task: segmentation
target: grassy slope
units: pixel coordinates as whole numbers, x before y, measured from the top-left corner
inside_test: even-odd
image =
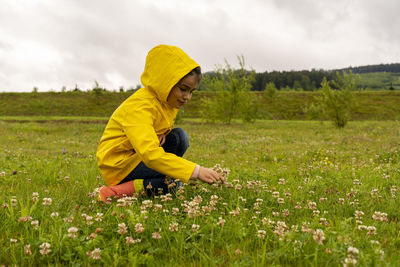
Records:
[[[389,89],[389,88],[392,83],[393,88],[396,89],[400,89],[400,73],[399,73],[378,72],[380,73],[368,73],[360,74],[360,81],[359,86],[363,88],[368,88],[376,90],[383,89]]]
[[[0,116],[84,116],[109,117],[112,113],[131,93],[114,93],[108,92],[101,95],[95,95],[91,93],[59,93],[50,92],[46,93],[0,93]],[[362,91],[357,93],[359,105],[357,107],[354,114],[353,119],[358,120],[390,120],[399,119],[400,109],[400,91]],[[269,99],[264,99],[261,105],[260,115],[265,118],[302,120],[307,119],[302,109],[313,102],[317,92],[278,92],[275,98]],[[193,118],[199,117],[201,108],[201,98],[210,93],[205,92],[196,92],[192,99],[184,110],[184,117]]]

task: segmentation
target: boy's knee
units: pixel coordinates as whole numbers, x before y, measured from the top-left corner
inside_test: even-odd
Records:
[[[188,135],[183,129],[179,128],[174,128],[171,132],[176,138],[177,145],[179,148],[179,150],[185,152],[189,146],[189,137]]]

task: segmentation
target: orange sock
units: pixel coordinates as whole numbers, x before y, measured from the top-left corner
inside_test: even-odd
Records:
[[[99,196],[103,202],[106,202],[108,198],[113,197],[120,198],[124,196],[124,195],[129,196],[133,194],[134,192],[138,192],[141,188],[140,187],[140,183],[141,181],[143,185],[142,179],[138,180],[130,181],[122,184],[106,187],[108,186],[103,186],[101,187],[99,192]],[[137,190],[134,190],[136,186]]]

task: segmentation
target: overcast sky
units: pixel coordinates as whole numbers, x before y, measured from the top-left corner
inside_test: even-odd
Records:
[[[400,62],[400,1],[394,0],[187,0],[0,0],[0,92],[32,91],[35,85],[41,91],[60,91],[63,85],[70,89],[76,85],[83,90],[91,88],[95,80],[108,89],[117,89],[121,86],[127,88],[139,84],[147,52],[157,44],[178,45],[202,66],[203,71],[213,70],[216,64],[223,64],[226,58],[233,66],[237,66],[236,56],[242,54],[246,60],[246,66],[260,72],[276,70],[328,69],[373,64]]]

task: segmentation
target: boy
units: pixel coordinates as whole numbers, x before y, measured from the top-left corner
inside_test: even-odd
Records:
[[[182,157],[189,145],[188,136],[184,130],[177,128],[173,128],[174,121],[179,109],[190,100],[193,92],[197,87],[202,77],[200,66],[177,46],[159,45],[150,50],[146,58],[145,68],[140,80],[144,86],[122,103],[111,116],[99,144],[96,156],[101,173],[108,186],[103,186],[100,190],[100,198],[104,202],[110,197],[120,197],[124,195],[130,195],[143,189],[149,194],[168,191],[168,186],[165,182],[166,175],[186,183],[190,179],[199,179],[204,182],[211,183],[224,180],[222,176],[211,169],[202,167]]]

